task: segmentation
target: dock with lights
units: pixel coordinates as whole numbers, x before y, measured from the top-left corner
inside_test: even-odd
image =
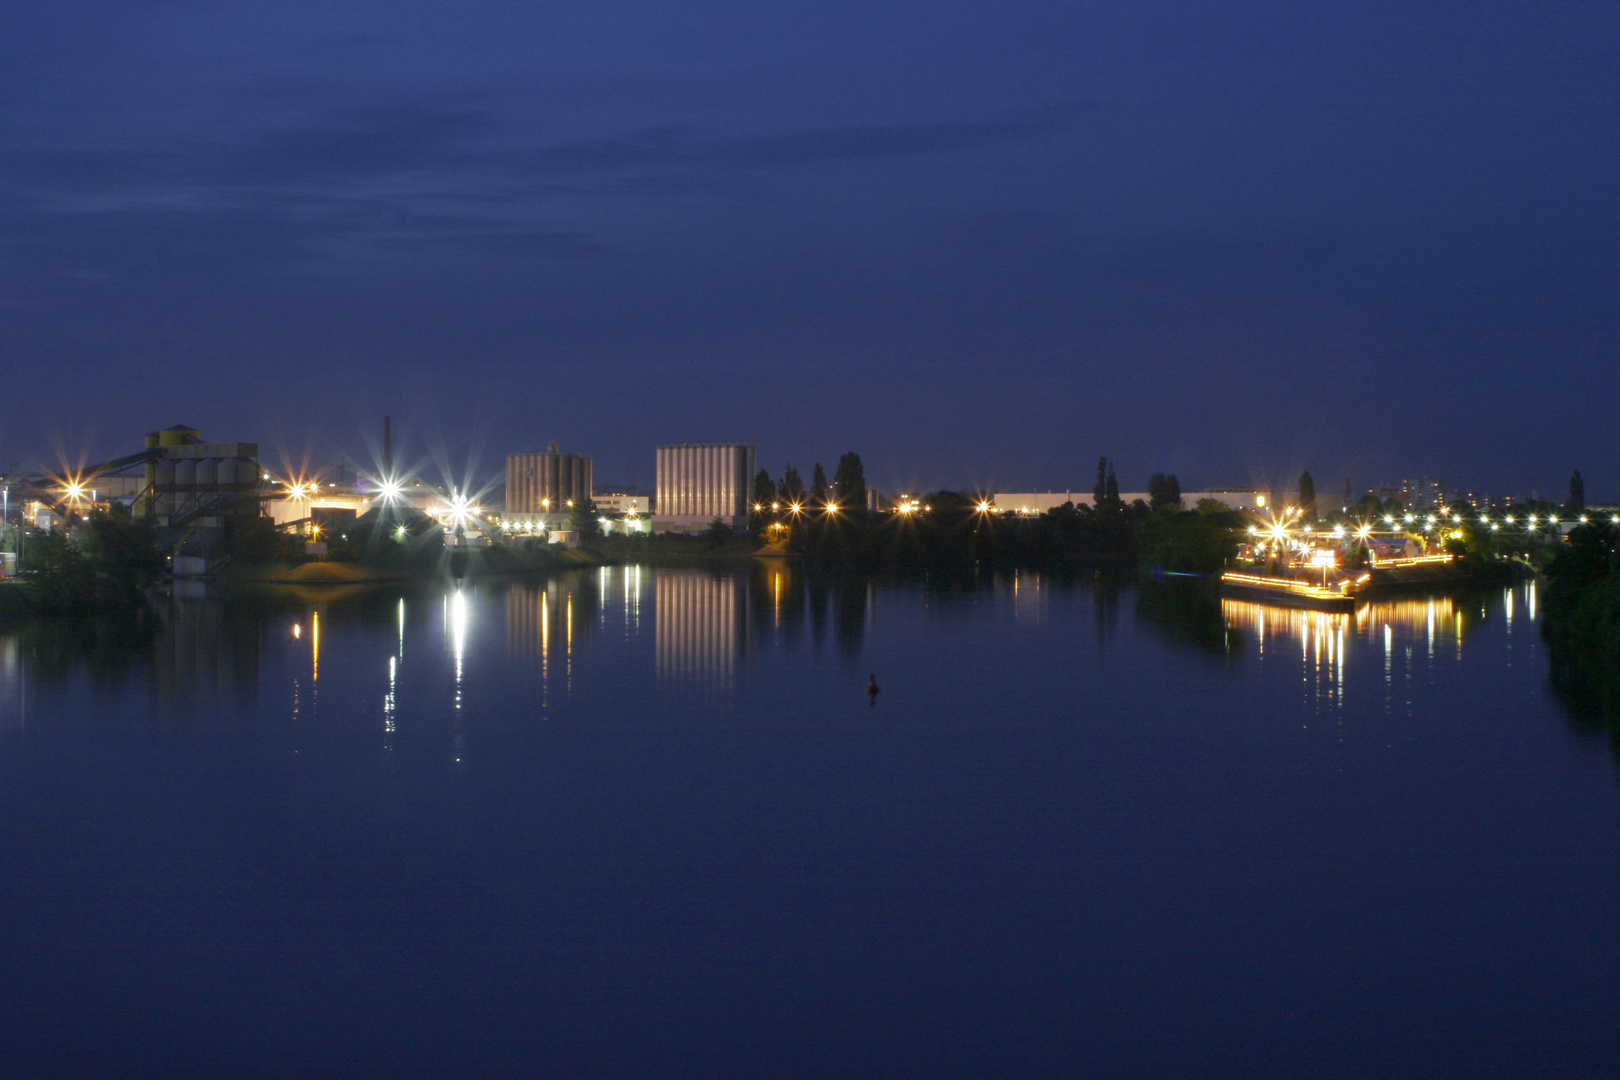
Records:
[[[1357,599],[1352,579],[1320,584],[1300,579],[1231,572],[1221,575],[1221,591],[1223,596],[1252,600],[1292,607],[1300,607],[1326,611],[1354,611]]]

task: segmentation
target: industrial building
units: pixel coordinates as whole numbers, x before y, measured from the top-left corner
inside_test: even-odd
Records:
[[[653,531],[696,532],[707,528],[717,517],[736,530],[748,527],[751,489],[757,467],[757,447],[750,443],[687,443],[658,447]]]
[[[145,492],[137,501],[138,512],[160,526],[174,526],[194,522],[202,529],[222,527],[227,519],[256,520],[260,515],[258,496],[261,479],[256,443],[211,444],[203,442],[197,430],[179,426],[146,435]]]
[[[990,500],[999,511],[1032,514],[1044,513],[1070,502],[1077,506],[1094,506],[1095,498],[1093,490],[1079,491],[1006,493],[996,493]],[[1188,509],[1196,508],[1199,502],[1206,499],[1214,500],[1233,510],[1262,510],[1274,504],[1273,493],[1267,490],[1253,489],[1225,489],[1209,491],[1181,493],[1181,504]],[[1150,494],[1146,492],[1122,492],[1119,497],[1126,506],[1137,500],[1150,503]]]
[[[588,456],[561,452],[556,444],[551,444],[545,452],[513,453],[507,457],[505,507],[502,519],[508,528],[523,530],[552,528],[566,525],[575,503],[590,498],[592,490],[592,461]]]
[[[597,491],[592,496],[597,515],[598,524],[604,534],[643,534],[651,532],[651,498],[639,492],[615,491]]]
[[[261,517],[262,480],[256,443],[204,443],[198,430],[180,425],[145,435],[145,449],[118,459],[83,468],[62,480],[61,489],[39,503],[51,521],[63,513],[83,512],[101,502],[129,504],[134,514],[156,528],[166,547],[178,555],[213,558],[224,552],[228,538],[255,524]]]

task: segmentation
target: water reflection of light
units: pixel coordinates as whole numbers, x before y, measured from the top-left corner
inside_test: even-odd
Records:
[[[1026,574],[1015,571],[1013,577],[1013,610],[1014,618],[1020,618],[1030,614],[1037,620],[1041,619],[1043,598],[1041,586],[1043,582],[1040,574]]]
[[[1223,600],[1222,609],[1229,630],[1248,631],[1261,658],[1276,656],[1276,646],[1289,637],[1297,644],[1308,699],[1320,701],[1330,698],[1342,704],[1358,638],[1375,649],[1381,636],[1386,707],[1396,705],[1395,685],[1412,682],[1421,668],[1414,668],[1413,655],[1426,658],[1431,671],[1438,655],[1462,660],[1463,644],[1476,624],[1491,617],[1492,608],[1472,598],[1462,602],[1446,596],[1370,601],[1350,613],[1330,613],[1275,607],[1245,601]],[[1501,601],[1506,624],[1510,627],[1518,588],[1505,589]],[[1524,604],[1530,605],[1532,585],[1524,585]],[[1398,638],[1404,642],[1404,656],[1397,648]]]
[[[319,612],[312,613],[311,626],[312,673],[312,684],[318,681],[319,671],[320,641],[320,631]]]
[[[602,568],[594,571],[562,574],[536,585],[512,585],[504,594],[506,642],[509,655],[534,666],[542,681],[542,706],[546,705],[547,686],[553,673],[561,674],[565,691],[569,687],[576,659],[582,658],[595,632],[622,613],[627,637],[633,634],[639,619],[640,595],[640,568]]]
[[[743,585],[734,576],[715,577],[702,574],[667,573],[655,577],[655,605],[656,671],[660,688],[723,695],[731,693],[744,643],[747,618]]]
[[[405,620],[406,614],[404,597],[398,601],[397,612],[397,645],[396,654],[401,660],[403,657],[403,644],[405,628]]]
[[[1382,628],[1385,683],[1394,682],[1394,633],[1397,628],[1438,632],[1437,621],[1443,619],[1446,627],[1461,635],[1461,623],[1454,620],[1451,600],[1444,598],[1370,603],[1351,613],[1334,613],[1276,607],[1239,600],[1222,600],[1223,614],[1230,629],[1247,631],[1258,644],[1257,654],[1265,658],[1267,644],[1289,639],[1297,642],[1305,689],[1309,700],[1343,706],[1351,661],[1351,642],[1363,635],[1370,643]]]
[[[640,625],[641,581],[642,569],[639,565],[626,568],[626,612],[627,636],[639,633]]]
[[[4,705],[8,711],[12,702],[16,701],[16,710],[20,721],[25,718],[25,687],[23,666],[20,657],[17,641],[14,636],[8,635],[0,639],[0,692],[3,696]]]
[[[458,589],[450,598],[450,625],[451,643],[454,660],[454,701],[456,710],[460,710],[462,705],[462,689],[464,662],[467,634],[467,604],[465,594]]]
[[[391,735],[396,729],[396,697],[397,657],[390,656],[388,662],[388,688],[384,701],[384,729],[386,733]]]

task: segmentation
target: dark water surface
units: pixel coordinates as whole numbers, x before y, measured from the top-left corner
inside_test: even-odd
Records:
[[[1620,1047],[1620,792],[1607,738],[1573,718],[1550,692],[1532,584],[1465,598],[1412,599],[1333,617],[1228,603],[1208,617],[1149,621],[1133,593],[1007,577],[972,588],[808,579],[782,567],[732,573],[612,567],[531,585],[175,602],[162,627],[104,626],[96,643],[35,628],[0,632],[0,1076],[1613,1076]]]

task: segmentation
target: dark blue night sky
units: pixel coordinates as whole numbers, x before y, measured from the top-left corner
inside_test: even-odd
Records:
[[[850,3],[196,3],[0,3],[0,462],[108,457],[134,448],[141,432],[183,421],[215,440],[258,440],[268,461],[364,454],[388,413],[414,453],[494,475],[507,452],[555,443],[595,455],[598,479],[651,483],[654,445],[676,440],[753,439],[772,471],[860,451],[876,486],[1088,487],[1099,455],[1115,458],[1127,489],[1169,469],[1188,487],[1289,477],[1309,466],[1323,491],[1426,473],[1459,487],[1560,496],[1577,466],[1593,499],[1619,498],[1616,343],[1620,325],[1620,4]]]

